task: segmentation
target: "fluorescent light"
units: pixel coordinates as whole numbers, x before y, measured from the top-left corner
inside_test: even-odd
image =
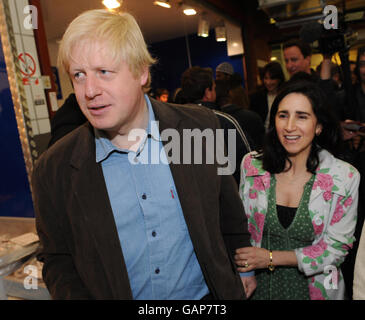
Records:
[[[116,0],[103,0],[102,2],[104,5],[105,6],[109,9],[115,9],[121,6],[121,4]]]
[[[226,41],[226,30],[224,26],[219,26],[221,27],[216,27],[215,29],[216,37],[216,41],[218,42],[222,42]]]
[[[184,4],[183,10],[184,14],[189,16],[192,15],[196,15],[197,13],[195,9],[191,7],[189,7],[185,5]]]
[[[166,1],[160,0],[162,1],[154,1],[153,4],[156,5],[166,8],[171,8],[171,6],[169,2],[170,1]]]
[[[202,15],[199,20],[198,28],[198,32],[197,35],[201,37],[208,37],[209,35],[209,21]]]

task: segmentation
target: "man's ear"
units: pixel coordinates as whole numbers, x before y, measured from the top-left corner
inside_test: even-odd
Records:
[[[204,92],[204,95],[203,100],[206,101],[211,101],[212,91],[212,89],[207,87]]]
[[[148,67],[144,67],[140,77],[141,85],[142,87],[147,83],[149,75],[149,69]]]

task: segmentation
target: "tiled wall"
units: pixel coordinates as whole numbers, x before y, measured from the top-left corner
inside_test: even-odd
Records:
[[[13,28],[19,61],[22,71],[22,76],[29,112],[33,134],[36,135],[42,134],[50,132],[50,124],[45,93],[41,75],[33,29],[31,28],[25,28],[24,22],[29,22],[29,13],[24,13],[24,8],[29,5],[28,0],[17,0],[15,1],[9,1],[10,10]]]

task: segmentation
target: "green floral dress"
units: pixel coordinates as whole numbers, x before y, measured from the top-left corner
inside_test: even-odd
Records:
[[[307,208],[305,217],[309,214],[314,232],[313,241],[308,245],[296,247],[293,243],[298,263],[298,270],[308,278],[309,295],[311,300],[340,300],[345,298],[345,286],[340,266],[354,242],[354,232],[356,224],[357,206],[359,195],[358,191],[360,178],[358,171],[352,166],[336,158],[325,150],[320,150],[319,155],[319,165],[316,171],[307,207],[301,204],[303,208]],[[241,181],[239,191],[248,221],[248,227],[251,237],[251,245],[257,247],[268,246],[268,240],[272,246],[274,240],[272,226],[270,230],[270,238],[263,244],[264,227],[268,227],[277,220],[275,201],[275,194],[271,194],[271,205],[269,211],[269,189],[273,190],[272,183],[272,175],[262,167],[262,162],[255,151],[244,156],[241,165]],[[302,232],[306,234],[306,240],[310,239],[310,233],[294,229],[306,226],[303,222],[299,225],[296,220],[301,220],[299,212],[292,225],[286,231],[288,239],[296,241],[295,232]],[[284,236],[285,234],[280,225],[276,225],[279,235]],[[308,197],[308,193],[304,193],[302,202]],[[269,212],[271,216],[269,224],[267,219]],[[281,268],[277,268],[274,272],[275,276]],[[302,240],[297,243],[308,243]],[[269,231],[265,231],[267,237]],[[256,270],[258,275],[260,270]]]
[[[310,246],[314,238],[314,230],[308,208],[309,199],[315,176],[314,174],[310,180],[306,183],[302,197],[294,218],[288,228],[284,228],[278,219],[276,201],[276,179],[272,174],[268,196],[268,209],[265,224],[263,231],[262,246],[264,248],[274,250],[293,250],[297,248]],[[252,298],[254,300],[310,300],[308,284],[308,277],[303,274],[297,267],[276,267],[273,273],[267,269],[256,270],[257,288]]]

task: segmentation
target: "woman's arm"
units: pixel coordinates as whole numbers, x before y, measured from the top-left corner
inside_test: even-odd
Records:
[[[238,272],[246,272],[257,269],[261,269],[268,268],[270,261],[270,251],[266,249],[262,248],[254,247],[247,247],[245,248],[241,248],[236,250],[235,261],[238,267]],[[296,255],[294,251],[281,251],[274,250],[272,253],[272,266],[297,266],[298,264]]]
[[[344,260],[349,250],[353,245],[354,240],[355,242],[354,233],[356,224],[358,197],[358,191],[360,176],[355,168],[354,171],[347,174],[352,177],[348,179],[344,188],[346,196],[339,196],[333,199],[333,203],[334,211],[318,242],[310,246],[296,249],[295,251],[298,262],[298,269],[303,272],[308,276],[324,272],[329,265],[339,267]]]

